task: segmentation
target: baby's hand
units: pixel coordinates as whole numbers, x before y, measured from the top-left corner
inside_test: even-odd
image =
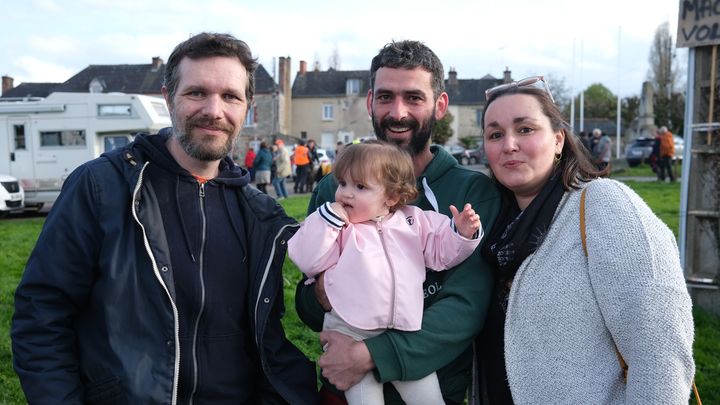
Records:
[[[466,203],[462,212],[459,212],[454,205],[450,205],[449,207],[454,219],[455,225],[459,234],[468,239],[472,239],[475,234],[480,228],[482,224],[479,216],[472,208],[471,204]]]
[[[346,223],[344,224],[348,224],[348,216],[342,204],[338,202],[332,202],[331,204],[330,202],[330,208]]]

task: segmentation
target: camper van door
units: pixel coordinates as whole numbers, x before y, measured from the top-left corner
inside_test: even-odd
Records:
[[[30,121],[28,118],[13,117],[8,119],[7,125],[8,143],[8,156],[3,158],[3,160],[8,159],[9,166],[5,172],[18,179],[23,187],[27,190],[27,188],[30,184],[26,185],[23,179],[27,179],[31,180],[35,178],[34,168],[33,141],[31,134]]]

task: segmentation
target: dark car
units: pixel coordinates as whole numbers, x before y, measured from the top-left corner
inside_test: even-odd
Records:
[[[446,146],[442,146],[462,165],[466,165],[470,164],[471,160],[469,153],[469,151],[461,146],[457,145]]]
[[[470,161],[470,165],[483,165],[488,166],[488,162],[484,152],[484,146],[480,146],[473,149],[468,150]]]
[[[641,137],[634,140],[626,149],[626,159],[629,166],[633,167],[645,162],[647,162],[651,154],[655,140],[654,138]]]

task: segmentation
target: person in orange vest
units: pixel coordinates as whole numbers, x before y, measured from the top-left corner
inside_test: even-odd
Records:
[[[245,156],[245,167],[250,173],[251,178],[251,182],[255,181],[254,159],[256,158],[256,154],[253,147],[249,144],[248,143],[248,148],[247,152]]]
[[[301,139],[295,149],[293,156],[293,160],[296,167],[296,180],[294,186],[294,193],[303,193],[307,192],[308,178],[310,171],[311,163],[308,149],[305,145],[305,141]]]
[[[671,167],[671,163],[674,156],[674,139],[672,134],[667,127],[663,126],[658,131],[660,139],[659,162],[659,171],[658,175],[660,181],[665,181],[665,172],[667,172],[671,182],[675,182],[675,178]]]

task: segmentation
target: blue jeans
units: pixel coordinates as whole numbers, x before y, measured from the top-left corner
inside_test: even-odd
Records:
[[[275,190],[277,197],[279,198],[281,197],[286,198],[289,196],[288,195],[285,188],[284,178],[277,176],[272,180],[272,184]]]

